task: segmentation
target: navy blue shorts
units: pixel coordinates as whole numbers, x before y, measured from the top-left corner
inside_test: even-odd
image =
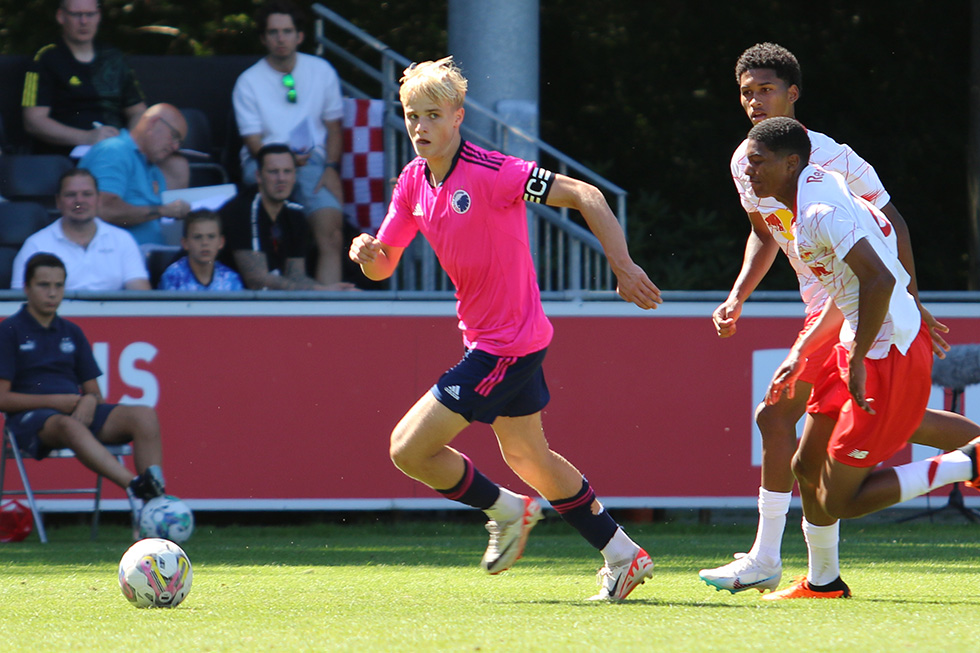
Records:
[[[64,414],[52,409],[44,408],[8,415],[4,424],[12,433],[21,451],[35,459],[40,460],[46,457],[52,449],[44,445],[41,441],[38,434],[48,419],[55,415]],[[90,430],[97,436],[104,426],[109,414],[117,405],[104,403],[97,405]]]
[[[530,415],[540,411],[548,404],[550,396],[544,377],[542,365],[547,349],[521,357],[496,356],[476,349],[466,351],[461,361],[442,375],[431,391],[438,401],[470,422],[476,421],[491,424],[500,416],[515,417]]]

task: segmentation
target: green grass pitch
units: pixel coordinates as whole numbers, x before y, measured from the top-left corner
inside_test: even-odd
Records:
[[[533,533],[523,559],[510,571],[491,578],[477,567],[487,539],[479,523],[469,521],[399,520],[281,526],[199,526],[185,548],[194,566],[193,588],[177,609],[136,610],[121,595],[116,579],[117,562],[130,543],[125,527],[104,525],[98,541],[90,542],[82,525],[54,528],[49,545],[40,545],[34,536],[22,543],[0,544],[0,640],[4,651],[548,651],[972,651],[980,647],[980,526],[949,519],[935,525],[925,521],[894,525],[881,518],[842,524],[842,573],[855,595],[849,600],[760,602],[758,592],[717,592],[697,579],[697,570],[721,564],[752,544],[754,514],[733,520],[718,516],[712,526],[680,521],[628,525],[632,536],[649,550],[656,564],[654,578],[619,604],[585,602],[596,589],[594,574],[602,559],[552,513]],[[784,585],[805,571],[806,555],[797,514],[791,513],[784,542]]]

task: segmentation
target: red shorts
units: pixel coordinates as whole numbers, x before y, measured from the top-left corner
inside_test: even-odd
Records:
[[[832,380],[815,387],[807,406],[807,413],[825,415],[837,420],[828,445],[828,452],[834,460],[853,467],[872,467],[886,460],[903,448],[922,420],[929,399],[931,384],[932,354],[931,337],[924,322],[916,338],[904,356],[893,346],[886,358],[875,360],[865,359],[866,379],[865,397],[873,398],[874,416],[853,405],[847,386],[847,350],[840,343],[836,347],[838,373]]]
[[[797,380],[814,386],[819,381],[836,375],[837,367],[835,349],[837,338],[830,338],[808,357],[804,368]],[[818,311],[807,316],[800,335],[808,331],[812,324],[820,318],[822,312]]]

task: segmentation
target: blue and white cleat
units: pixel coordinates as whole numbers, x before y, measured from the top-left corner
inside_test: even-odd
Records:
[[[773,591],[778,587],[782,574],[781,565],[765,565],[745,553],[737,553],[735,561],[714,569],[703,569],[699,572],[699,576],[704,582],[720,591],[727,590],[733,593],[755,589],[761,593],[767,590]]]

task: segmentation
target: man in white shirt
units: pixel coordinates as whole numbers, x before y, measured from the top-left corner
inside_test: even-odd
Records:
[[[888,468],[878,466],[906,446],[924,418],[931,388],[932,335],[909,288],[910,275],[900,258],[895,227],[873,203],[850,193],[844,176],[810,163],[811,143],[804,127],[791,117],[774,117],[758,123],[747,137],[745,174],[757,198],[774,197],[791,210],[794,253],[814,275],[828,296],[819,318],[800,334],[786,359],[776,371],[766,397],[767,405],[795,397],[796,383],[810,356],[829,342],[834,343],[836,367],[824,366],[822,376],[815,380],[805,408],[808,416],[797,457],[818,462],[811,477],[797,474],[805,519],[814,525],[833,525],[838,519],[859,517],[959,481],[978,488],[977,453],[979,426],[972,422],[973,439],[960,448],[926,460]],[[764,600],[809,597],[818,592],[825,598],[848,597],[851,591],[839,577],[813,588],[814,539],[806,538],[811,559],[808,577],[788,588],[762,596]],[[948,423],[953,430],[959,429],[960,416]]]
[[[104,222],[97,217],[99,206],[99,193],[97,183],[91,172],[82,168],[73,168],[62,176],[55,202],[63,217],[29,237],[14,259],[11,288],[23,288],[26,261],[36,252],[48,252],[56,255],[64,262],[68,273],[66,290],[112,291],[117,290],[150,290],[151,286],[143,257],[133,236],[126,230]]]
[[[319,254],[315,276],[320,285],[329,286],[341,281],[343,200],[339,169],[343,145],[342,127],[343,109],[339,78],[332,66],[321,58],[297,52],[304,38],[302,16],[298,9],[286,0],[274,0],[264,4],[257,13],[256,22],[262,43],[268,50],[268,55],[241,74],[233,90],[233,104],[238,128],[244,143],[242,150],[242,180],[250,184],[256,174],[255,156],[263,145],[271,143],[288,143],[297,158],[297,181],[294,199],[303,206],[314,236]]]

